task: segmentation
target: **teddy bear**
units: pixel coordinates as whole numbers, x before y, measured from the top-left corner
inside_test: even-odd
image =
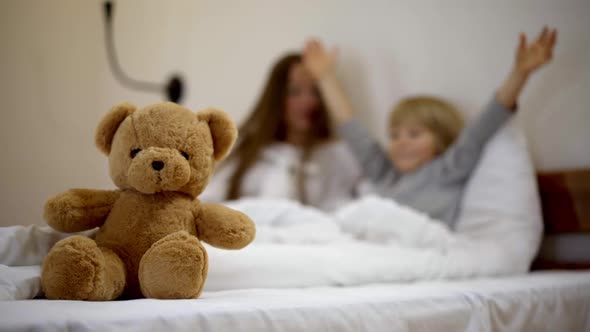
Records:
[[[242,249],[255,238],[255,225],[249,217],[242,213],[219,204],[203,204],[196,198],[206,187],[214,171],[215,164],[228,154],[237,137],[236,126],[225,112],[214,109],[208,109],[195,113],[177,104],[165,102],[150,105],[138,110],[132,104],[122,103],[112,108],[98,125],[95,137],[97,147],[108,156],[110,175],[118,190],[71,189],[48,200],[44,208],[44,217],[50,226],[59,232],[74,233],[99,227],[94,239],[79,235],[74,235],[57,242],[48,253],[42,265],[41,286],[47,298],[54,299],[105,301],[120,298],[138,298],[179,299],[198,298],[203,289],[208,272],[208,255],[201,241],[222,249]]]

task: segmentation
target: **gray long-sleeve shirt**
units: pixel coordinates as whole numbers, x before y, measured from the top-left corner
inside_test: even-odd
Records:
[[[494,98],[488,105],[485,111],[466,127],[453,145],[445,152],[429,163],[410,173],[402,174],[396,170],[393,164],[382,148],[363,125],[355,120],[348,121],[339,128],[339,132],[343,139],[347,142],[366,176],[380,196],[391,198],[401,203],[423,212],[435,219],[443,221],[452,228],[457,217],[464,188],[471,173],[477,164],[485,144],[504,123],[509,119],[512,112],[497,102]]]

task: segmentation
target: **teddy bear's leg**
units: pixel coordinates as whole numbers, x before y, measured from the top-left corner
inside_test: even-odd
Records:
[[[73,236],[57,242],[44,260],[42,270],[41,281],[43,290],[49,299],[88,300],[98,301],[115,299],[121,295],[125,286],[125,267],[122,261],[112,250],[102,247],[98,247],[95,241],[89,238],[81,236]]]
[[[197,298],[203,289],[208,269],[207,254],[199,240],[184,230],[171,234],[154,243],[141,259],[139,267],[139,278],[141,290],[145,297],[165,299],[176,299]]]

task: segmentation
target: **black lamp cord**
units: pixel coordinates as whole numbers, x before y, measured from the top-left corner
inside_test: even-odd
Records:
[[[104,4],[105,32],[105,39],[108,62],[115,78],[123,85],[135,90],[151,92],[160,92],[164,91],[167,95],[167,99],[173,102],[179,102],[182,96],[183,88],[183,83],[181,78],[177,75],[173,76],[167,84],[162,84],[137,80],[130,77],[123,71],[118,60],[113,35],[113,14],[114,6],[111,1],[105,1]]]

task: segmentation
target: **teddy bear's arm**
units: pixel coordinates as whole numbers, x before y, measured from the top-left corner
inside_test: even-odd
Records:
[[[250,243],[255,238],[255,226],[253,221],[246,215],[240,212],[218,204],[200,204],[197,211],[196,220],[198,238],[204,241],[215,247],[226,249],[241,249]]]
[[[78,189],[71,189],[53,197],[46,202],[44,209],[44,216],[48,224],[53,228],[61,232],[72,233],[91,229],[102,225],[120,194],[120,191],[106,190]]]

